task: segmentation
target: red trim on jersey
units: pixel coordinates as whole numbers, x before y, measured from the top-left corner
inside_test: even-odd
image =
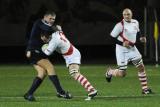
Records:
[[[123,42],[125,41],[128,41],[131,46],[135,45],[134,44],[134,43],[130,41],[126,38],[125,38],[123,34],[124,30],[124,24],[123,19],[120,23],[122,24],[122,33],[121,31],[119,35],[120,35],[121,38],[122,36]]]
[[[67,52],[62,55],[71,55],[73,52],[73,46],[74,45],[70,44],[70,47]]]

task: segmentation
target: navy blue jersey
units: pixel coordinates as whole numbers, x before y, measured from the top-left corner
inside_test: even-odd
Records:
[[[43,22],[42,21],[41,19],[38,19],[34,24],[32,28],[32,29],[28,43],[27,50],[27,51],[30,50],[30,51],[33,50],[41,50],[42,45],[44,44],[42,40],[41,39],[40,33],[42,32],[42,29],[49,29],[50,28],[51,30],[51,26],[49,26]]]

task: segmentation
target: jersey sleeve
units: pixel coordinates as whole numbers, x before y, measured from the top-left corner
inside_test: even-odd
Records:
[[[33,37],[34,37],[38,34],[35,33],[39,32],[37,30],[39,27],[39,20],[36,21],[36,23],[35,21],[31,30],[28,42],[26,51],[28,51],[32,50],[32,42],[34,42]]]
[[[122,33],[122,27],[121,23],[117,23],[113,29],[110,34],[112,37],[117,38],[120,33],[121,31]]]
[[[54,35],[58,33],[54,33],[53,32],[51,40],[49,41],[48,46],[44,51],[45,54],[49,56],[50,55],[55,51],[58,43],[55,37],[56,36]]]

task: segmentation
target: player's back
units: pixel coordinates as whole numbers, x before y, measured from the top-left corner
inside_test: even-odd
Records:
[[[53,32],[51,42],[53,43],[52,46],[54,47],[54,51],[55,50],[59,53],[63,54],[67,52],[68,52],[68,51],[72,45],[71,45],[70,41],[66,38],[62,31],[58,31],[54,33]]]

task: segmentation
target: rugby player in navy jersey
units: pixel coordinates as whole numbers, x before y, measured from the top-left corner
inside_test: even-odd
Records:
[[[64,91],[64,90],[61,85],[54,69],[54,67],[53,65],[48,58],[41,50],[41,48],[44,43],[41,39],[40,33],[46,31],[48,31],[45,33],[52,33],[54,32],[53,27],[54,21],[55,23],[56,14],[52,11],[47,11],[42,19],[38,19],[37,22],[36,20],[32,28],[31,34],[30,35],[30,39],[29,39],[26,51],[26,56],[30,61],[32,65],[33,63],[34,68],[36,69],[37,73],[36,77],[35,77],[31,86],[27,92],[24,96],[25,99],[29,101],[35,101],[34,93],[40,85],[46,76],[47,74],[49,78],[54,85],[55,87],[57,92],[57,96],[60,97],[68,99],[72,98],[71,94],[68,92]]]

